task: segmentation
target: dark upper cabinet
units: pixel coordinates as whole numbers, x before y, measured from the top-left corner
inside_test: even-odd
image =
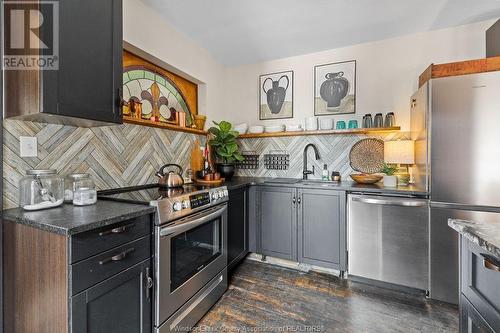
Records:
[[[122,0],[65,0],[59,2],[59,71],[42,71],[42,112],[59,115],[107,122],[122,123],[121,103],[123,70],[122,63]]]
[[[73,333],[90,333],[94,332],[119,333],[152,332],[152,294],[148,284],[148,278],[152,273],[151,261],[147,260],[130,268],[99,284],[73,297],[71,301],[72,305],[72,315],[71,323]]]
[[[296,189],[283,187],[261,187],[258,200],[259,210],[259,246],[261,254],[288,260],[297,260],[296,213]]]
[[[342,271],[346,271],[346,245],[345,200],[345,193],[340,191],[330,191],[311,189],[298,189],[298,196],[299,200],[298,209],[298,258],[299,262],[325,267],[334,268]]]
[[[121,105],[123,84],[122,79],[123,74],[122,53],[123,49],[122,24],[122,0],[66,0],[58,2],[59,13],[57,30],[59,35],[58,70],[7,71],[5,82],[5,87],[7,92],[5,117],[42,122],[88,127],[122,123],[122,114]],[[41,39],[52,32],[49,25],[42,25],[40,29]]]
[[[235,267],[247,254],[249,250],[248,245],[248,211],[247,207],[248,193],[248,187],[240,188],[229,191],[228,220],[228,268],[231,269]]]

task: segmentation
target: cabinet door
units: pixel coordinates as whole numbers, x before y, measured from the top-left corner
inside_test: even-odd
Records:
[[[245,257],[248,252],[248,237],[247,200],[248,188],[245,187],[229,191],[228,218],[228,224],[227,228],[228,232],[228,268],[231,269],[237,265],[239,261]]]
[[[262,254],[284,259],[293,260],[297,260],[296,239],[296,190],[293,188],[279,187],[263,187],[260,189],[259,208],[260,249]]]
[[[299,189],[298,194],[298,258],[299,262],[342,270],[346,270],[346,239],[345,216],[345,192],[338,191],[307,189]]]
[[[118,333],[152,332],[152,289],[148,286],[152,271],[151,260],[146,260],[75,296],[71,298],[72,308],[72,316],[71,320],[73,333],[91,333],[95,332]]]
[[[481,315],[463,295],[461,295],[460,304],[460,333],[494,333],[495,331],[491,327],[485,320]]]
[[[122,0],[67,0],[59,2],[59,70],[49,71],[42,71],[43,93],[43,112],[100,121],[122,123],[121,105],[122,79],[123,72],[122,59],[123,40],[122,35]]]

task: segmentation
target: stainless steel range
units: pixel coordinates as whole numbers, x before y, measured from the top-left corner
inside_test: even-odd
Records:
[[[155,332],[170,332],[189,329],[194,326],[227,289],[227,210],[228,192],[226,187],[209,188],[193,186],[186,186],[179,188],[164,189],[155,184],[99,192],[99,198],[105,199],[147,204],[157,207],[157,216],[155,230],[155,310]]]

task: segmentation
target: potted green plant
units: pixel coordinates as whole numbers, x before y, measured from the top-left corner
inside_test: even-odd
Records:
[[[217,170],[226,180],[230,180],[234,174],[235,170],[235,162],[240,162],[244,160],[244,158],[241,154],[236,139],[239,134],[237,131],[232,130],[232,124],[226,121],[221,121],[218,123],[214,121],[215,127],[211,127],[208,131],[213,137],[209,140],[209,144],[215,152],[218,161],[217,166]]]
[[[391,187],[396,187],[397,185],[397,177],[393,174],[397,171],[397,167],[393,165],[390,165],[384,162],[381,172],[385,174],[383,178],[383,180],[384,186]]]

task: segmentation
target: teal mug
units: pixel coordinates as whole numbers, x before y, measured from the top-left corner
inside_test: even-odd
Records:
[[[357,120],[350,120],[348,124],[348,128],[351,129],[356,129],[358,128],[358,124]]]
[[[337,121],[336,125],[336,129],[339,130],[346,129],[346,125],[345,121]]]

